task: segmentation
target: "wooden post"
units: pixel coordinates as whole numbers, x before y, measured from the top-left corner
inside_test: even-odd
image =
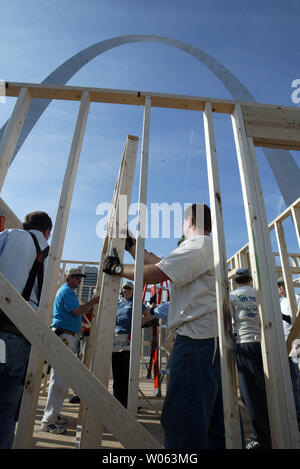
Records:
[[[28,110],[30,105],[31,99],[30,93],[27,88],[22,88],[16,103],[12,114],[7,125],[3,136],[0,142],[0,190],[1,192],[6,176],[7,172],[13,157],[14,153],[26,116]]]
[[[255,154],[253,143],[252,139],[247,139],[244,122],[240,105],[235,105],[234,111],[232,115],[232,121],[237,153],[244,202],[249,242],[249,246],[252,274],[257,294],[258,305],[262,329],[262,353],[264,366],[269,416],[272,438],[272,445],[274,449],[281,448],[285,449],[292,448],[299,448],[299,434],[297,426],[294,400],[293,396],[287,355],[282,330],[282,322],[275,277],[273,266],[273,258],[264,203]]]
[[[275,222],[275,229],[276,235],[280,256],[283,276],[287,295],[290,307],[292,321],[294,322],[296,318],[297,312],[297,305],[291,271],[289,263],[288,254],[284,233],[283,227],[281,222]]]
[[[299,248],[300,248],[300,206],[293,206],[292,209],[292,213],[295,229],[297,236]]]
[[[212,222],[212,233],[215,273],[217,309],[222,381],[223,400],[226,446],[228,449],[241,448],[241,439],[237,389],[235,366],[235,360],[232,336],[232,316],[229,298],[229,290],[225,241],[224,228],[222,212],[221,191],[220,187],[218,166],[211,103],[206,103],[204,114],[204,124],[208,178],[210,198],[210,202]]]
[[[51,318],[52,306],[57,287],[60,262],[70,208],[81,149],[90,104],[89,93],[85,91],[81,102],[66,170],[56,218],[51,246],[49,253],[39,307],[39,316],[45,320],[46,324],[50,324]],[[31,448],[31,442],[36,410],[40,389],[43,364],[44,359],[34,347],[31,351],[21,408],[17,432],[15,440],[14,448],[18,449],[23,448]]]
[[[138,226],[136,242],[136,250],[134,274],[134,287],[133,300],[132,323],[131,333],[130,356],[130,369],[129,378],[128,401],[127,409],[134,417],[137,414],[139,369],[141,335],[142,306],[141,303],[144,281],[144,253],[146,230],[147,220],[145,211],[147,199],[147,188],[148,168],[149,148],[150,119],[151,107],[151,99],[147,96],[145,100],[143,132],[141,160],[139,193],[138,206]]]
[[[103,274],[100,276],[101,284],[100,300],[98,308],[98,316],[95,333],[96,343],[95,341],[91,366],[91,370],[104,386],[108,387],[109,376],[110,372],[114,333],[120,283],[120,277]],[[116,248],[122,264],[126,237],[120,237],[121,224],[119,224],[119,216],[124,217],[124,210],[127,216],[131,195],[136,158],[137,152],[138,138],[133,136],[129,136],[126,147],[124,160],[122,161],[123,169],[120,173],[120,177],[113,209],[108,224],[108,233],[109,239],[106,239],[107,251],[105,254],[111,254],[111,249]],[[102,423],[95,418],[91,409],[87,409],[83,427],[81,448],[97,448],[101,445],[102,431]],[[120,206],[123,197],[127,205]],[[116,233],[111,231],[112,224],[116,229]],[[102,269],[103,261],[100,266]]]
[[[119,171],[114,190],[109,216],[108,218],[109,222],[106,227],[106,234],[103,240],[102,249],[99,265],[96,288],[94,293],[96,296],[101,294],[102,281],[104,274],[100,267],[102,266],[105,258],[109,254],[110,244],[108,236],[109,232],[109,226],[113,217],[119,192],[120,179],[121,179],[124,169],[124,164],[126,151],[124,151],[120,166]],[[89,441],[90,437],[88,433],[87,426],[88,425],[87,420],[92,419],[92,415],[88,415],[88,410],[84,402],[81,400],[80,405],[79,414],[77,424],[77,443],[80,448],[88,447],[89,444],[93,444],[93,442]],[[90,335],[88,343],[85,364],[89,368],[91,368],[91,362],[94,354],[96,337],[96,328],[99,312],[99,305],[94,305],[92,313],[92,325],[90,331]],[[96,421],[92,424],[98,428],[99,428],[99,434],[102,434],[102,426]],[[98,439],[96,444],[98,444]]]

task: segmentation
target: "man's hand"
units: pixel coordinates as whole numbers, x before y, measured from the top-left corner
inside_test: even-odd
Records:
[[[109,275],[117,275],[121,274],[122,270],[122,266],[116,249],[114,248],[112,251],[112,256],[107,256],[104,261],[103,264],[103,272],[104,272]]]
[[[144,324],[142,327],[142,328],[147,327],[159,326],[159,319],[158,319],[154,317],[152,317],[154,318]]]
[[[125,246],[125,250],[129,252],[130,252],[132,247],[136,244],[136,240],[132,237],[128,229],[127,230],[127,236]]]

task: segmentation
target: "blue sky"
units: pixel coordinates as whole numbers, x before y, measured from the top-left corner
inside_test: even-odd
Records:
[[[291,102],[291,81],[300,77],[299,62],[299,34],[300,0],[285,1],[187,0],[97,0],[50,0],[14,0],[1,3],[0,32],[0,80],[40,83],[59,65],[81,50],[97,42],[117,36],[132,34],[147,34],[165,36],[189,43],[210,54],[226,66],[246,87],[258,102],[297,106]],[[98,261],[103,241],[96,236],[96,226],[100,218],[95,209],[101,203],[111,201],[113,191],[126,138],[129,133],[140,137],[138,157],[139,161],[142,136],[143,108],[92,103],[88,120],[62,258]],[[120,89],[127,89],[232,99],[231,95],[211,72],[197,60],[177,49],[162,44],[138,43],[117,47],[97,57],[75,75],[67,84]],[[2,196],[21,219],[30,211],[38,209],[47,211],[54,220],[79,105],[71,102],[52,102],[23,145],[9,170]],[[209,203],[202,117],[201,113],[154,108],[151,114],[148,202],[184,203],[198,201]],[[230,116],[215,115],[215,122],[223,204],[227,255],[231,255],[248,241]],[[263,153],[259,148],[257,154],[269,222],[285,208],[282,197]],[[176,245],[177,239],[146,239],[146,248],[160,255],[166,256]],[[0,128],[4,124],[12,111],[15,100],[9,97],[4,104],[0,104]],[[289,250],[298,252],[297,242],[288,223],[286,229]],[[138,161],[135,176],[132,201],[137,201],[139,168]],[[299,165],[299,152],[291,152]],[[275,240],[272,236],[272,244],[276,250]]]

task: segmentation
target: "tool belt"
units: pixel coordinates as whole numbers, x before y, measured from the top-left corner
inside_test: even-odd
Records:
[[[62,328],[52,328],[52,329],[54,332],[58,337],[63,334],[66,333],[71,335],[75,337],[76,335],[76,333],[72,331],[67,330]]]

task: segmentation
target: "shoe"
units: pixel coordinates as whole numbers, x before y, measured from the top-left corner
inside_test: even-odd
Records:
[[[75,395],[74,395],[69,399],[69,403],[75,404],[80,402],[80,400],[79,396]]]
[[[250,440],[246,445],[246,449],[256,449],[254,450],[258,449],[262,449],[265,447],[258,442],[259,441],[254,440]]]
[[[66,425],[68,422],[67,418],[64,417],[58,414],[57,417],[56,421],[60,426],[62,425]]]
[[[58,422],[50,423],[50,424],[41,422],[41,430],[44,431],[57,434],[61,434],[65,432],[66,431],[66,427],[64,425],[60,425]]]

